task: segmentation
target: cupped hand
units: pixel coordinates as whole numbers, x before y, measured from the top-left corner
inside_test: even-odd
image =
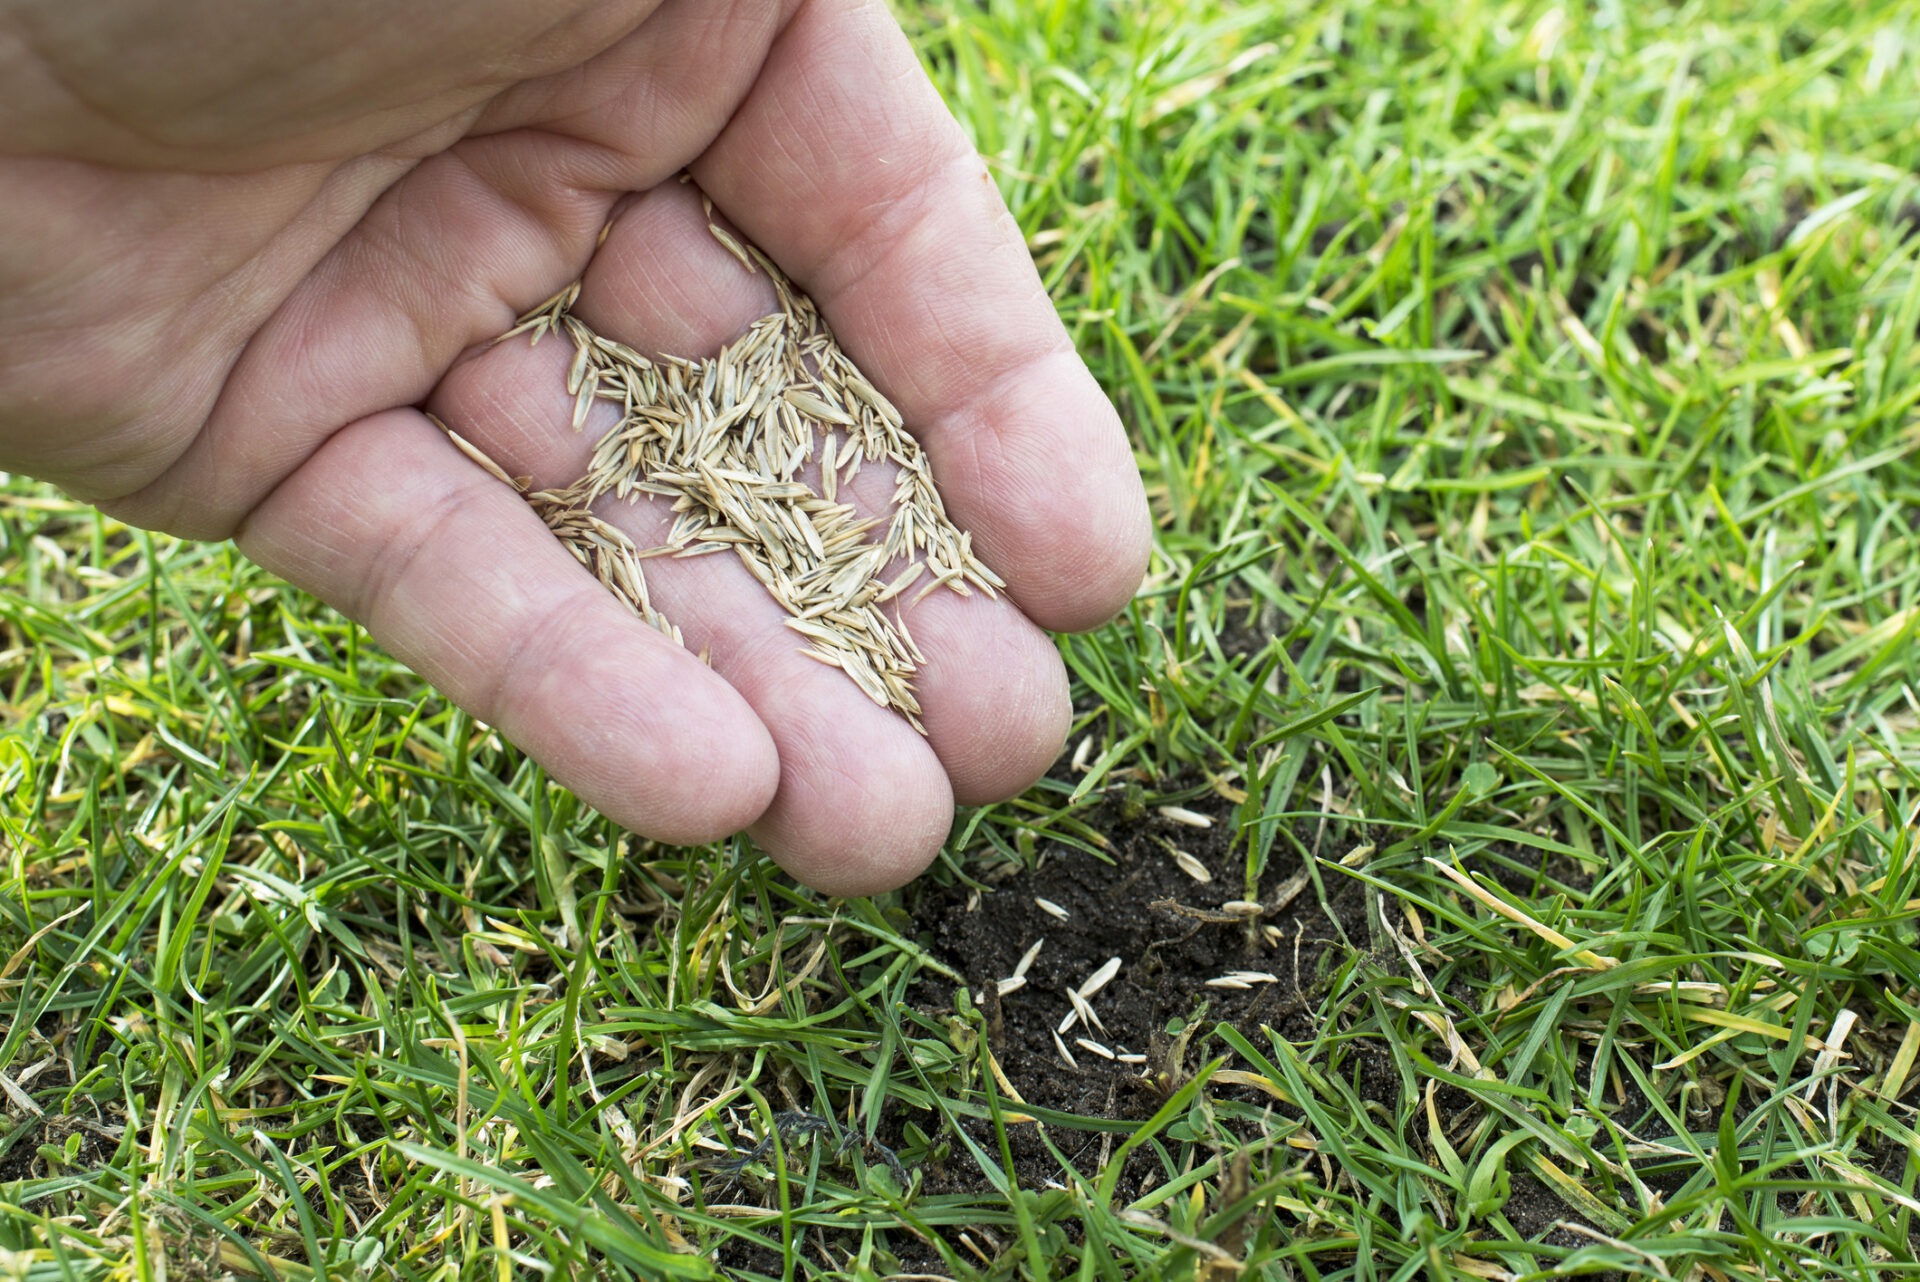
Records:
[[[1042,628],[1084,629],[1119,610],[1139,581],[1148,548],[1145,499],[1115,413],[1072,348],[991,180],[882,5],[844,0],[569,0],[221,5],[0,2],[0,467],[46,478],[132,523],[196,538],[235,538],[246,554],[362,622],[383,645],[617,822],[662,841],[695,842],[746,829],[799,879],[836,894],[882,890],[919,872],[944,840],[954,806],[1015,794],[1055,759],[1069,718],[1064,671]],[[563,343],[491,342],[523,310],[579,278],[581,319],[640,350],[706,357],[772,306],[772,293],[709,235],[702,196],[813,295],[849,352],[898,406],[927,451],[949,511],[1009,586],[1001,602],[933,593],[904,610],[927,660],[918,681],[926,738],[800,651],[777,606],[731,557],[647,562],[654,603],[683,630],[685,650],[645,626],[580,567],[515,493],[468,460],[425,416],[434,413],[512,472],[555,486],[578,477],[603,420],[573,432]],[[646,547],[663,519],[644,502],[604,510]],[[885,503],[887,479],[862,475],[862,501]]]

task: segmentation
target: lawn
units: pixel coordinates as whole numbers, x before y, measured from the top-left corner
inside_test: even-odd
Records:
[[[1504,1279],[1566,1274],[1687,1281],[1920,1275],[1920,868],[1914,823],[1920,802],[1920,14],[1911,3],[1155,3],[931,0],[902,10],[924,60],[992,165],[1061,313],[1130,428],[1158,521],[1150,579],[1121,620],[1062,643],[1078,709],[1067,757],[1016,802],[963,812],[934,873],[884,899],[831,901],[798,888],[744,843],[667,849],[621,834],[332,614],[220,547],[148,537],[18,477],[0,495],[0,1278],[847,1278]]]

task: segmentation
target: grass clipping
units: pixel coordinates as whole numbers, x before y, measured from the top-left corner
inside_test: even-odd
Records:
[[[713,233],[747,268],[768,273],[780,304],[709,361],[668,356],[656,361],[595,332],[569,311],[580,292],[577,282],[526,314],[504,337],[566,333],[575,347],[567,378],[574,430],[581,430],[596,399],[619,407],[621,419],[596,445],[588,473],[566,488],[532,491],[451,431],[455,444],[498,478],[516,486],[573,555],[640,617],[678,642],[681,634],[651,603],[641,562],[650,557],[733,553],[789,615],[784,623],[807,641],[801,653],[844,672],[874,703],[895,709],[924,735],[912,678],[924,659],[897,608],[892,618],[882,607],[926,579],[913,601],[941,587],[966,597],[975,587],[991,597],[1004,582],[972,554],[971,537],[947,517],[922,448],[905,430],[900,414],[842,350],[815,307],[761,254],[714,226]],[[670,499],[675,518],[664,545],[644,550],[592,509],[606,495],[630,500],[642,494]],[[865,517],[838,496],[864,465],[880,463],[899,469],[889,514]],[[801,478],[810,461],[818,464],[819,490]]]

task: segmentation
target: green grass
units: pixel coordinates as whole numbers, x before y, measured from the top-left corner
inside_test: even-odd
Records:
[[[978,1012],[919,1004],[938,968],[902,898],[822,903],[741,847],[669,850],[626,839],[334,617],[221,548],[149,539],[17,478],[0,494],[0,1072],[45,1115],[0,1098],[0,1275],[44,1279],[243,1275],[873,1278],[900,1267],[973,1278],[1446,1279],[1597,1273],[1646,1278],[1822,1279],[1918,1275],[1919,795],[1920,13],[1902,3],[1608,5],[1095,3],[938,0],[905,14],[929,67],[991,162],[1075,337],[1130,425],[1160,523],[1151,581],[1123,620],[1064,642],[1090,758],[1013,803],[963,815],[937,877],[977,876],[1060,845],[1100,846],[1111,803],[1225,798],[1248,885],[1305,863],[1324,899],[1359,881],[1375,907],[1323,976],[1310,1040],[1210,1025],[1195,1030],[1189,1077],[1146,1124],[1046,1120],[1051,1182],[1012,1171],[1010,1103],[984,1065]],[[1545,1188],[1591,1231],[1522,1231],[1519,1203]],[[876,1149],[772,1122],[800,1110],[897,1149],[907,1188]],[[1210,1071],[1259,1076],[1291,1103],[1256,1109],[1209,1082]],[[1120,1192],[1125,1154],[1156,1172],[1145,1194]],[[929,1164],[974,1191],[928,1192]]]

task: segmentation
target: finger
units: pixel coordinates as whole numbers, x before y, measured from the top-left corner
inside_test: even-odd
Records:
[[[775,859],[805,883],[833,894],[868,893],[901,884],[922,870],[938,852],[952,819],[953,795],[944,771],[930,748],[900,717],[873,704],[840,673],[803,657],[798,637],[782,624],[786,614],[734,557],[648,558],[643,564],[652,605],[680,628],[690,650],[704,655],[756,712],[776,746],[780,782],[770,805],[750,831]],[[571,350],[555,340],[534,347],[517,340],[488,348],[452,371],[431,402],[435,412],[512,474],[530,476],[535,487],[558,487],[585,473],[593,443],[612,425],[613,410],[600,404],[583,433],[570,430],[572,402],[564,390]],[[663,543],[672,518],[666,501],[643,497],[634,503],[605,499],[597,512],[644,548]]]
[[[779,772],[774,748],[754,713],[729,686],[692,656],[636,619],[573,560],[520,498],[469,461],[418,412],[402,410],[379,414],[342,429],[254,510],[236,538],[247,555],[365,624],[376,640],[473,715],[496,727],[590,805],[637,833],[682,845],[738,832],[765,811]]]
[[[801,8],[776,41],[755,87],[692,172],[723,210],[815,297],[848,350],[898,406],[926,447],[951,509],[1031,618],[1049,627],[1080,628],[1097,623],[1125,605],[1147,564],[1148,524],[1144,494],[1117,416],[1074,350],[1045,293],[1019,233],[980,160],[924,75],[896,24],[878,0],[820,0]]]
[[[975,805],[1016,795],[1044,772],[1059,753],[1071,714],[1065,672],[1054,644],[1008,600],[939,592],[898,597],[898,613],[928,659],[914,680],[929,741],[961,802]],[[617,215],[585,278],[575,313],[602,332],[654,353],[711,354],[777,305],[769,281],[747,271],[711,233],[696,190],[671,184],[636,200]],[[848,497],[867,515],[889,514],[896,473],[890,466],[863,467]],[[881,572],[890,579],[902,565]]]

